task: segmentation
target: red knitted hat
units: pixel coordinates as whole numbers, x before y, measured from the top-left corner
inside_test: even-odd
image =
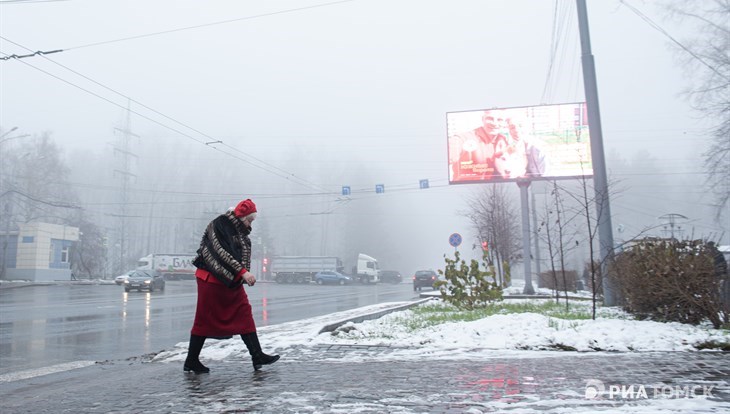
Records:
[[[238,203],[238,204],[234,210],[235,217],[244,217],[252,213],[257,212],[256,206],[251,199],[247,199]]]

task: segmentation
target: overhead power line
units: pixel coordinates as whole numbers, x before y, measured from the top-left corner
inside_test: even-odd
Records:
[[[24,4],[37,3],[54,2],[69,1],[67,0],[0,0],[0,5],[5,4]]]
[[[40,55],[44,55],[56,53],[64,51],[61,49],[57,49],[59,50],[45,51],[37,51],[29,54],[21,55],[13,54],[0,57],[0,60],[19,59],[35,56]]]
[[[96,46],[113,43],[137,39],[171,33],[217,25],[226,24],[240,21],[249,20],[283,14],[324,7],[355,1],[357,0],[341,0],[332,2],[324,3],[272,12],[213,22],[156,32],[117,39],[91,43],[74,47],[68,48],[65,50],[70,50]]]
[[[66,203],[56,202],[43,200],[36,198],[21,191],[13,189],[0,193],[0,198],[12,193],[20,195],[33,201],[39,203],[55,207],[74,209],[81,209],[81,207],[79,206]]]
[[[236,148],[226,144],[199,130],[160,112],[136,100],[70,68],[44,56],[45,59],[93,83],[134,103],[162,117],[199,134],[207,139],[201,140],[143,114],[139,113],[109,99],[49,72],[23,61],[20,62],[61,81],[84,91],[92,95],[159,125],[201,144],[260,169],[300,185],[321,191],[330,191],[305,179],[299,177],[294,174],[262,160]],[[222,150],[214,145],[218,143],[239,153],[241,156]],[[0,38],[15,45],[30,50],[24,46],[0,35]],[[242,156],[250,158],[248,159],[242,158]]]
[[[144,38],[166,34],[183,31],[197,29],[212,26],[225,24],[271,16],[291,13],[318,8],[326,7],[355,1],[357,0],[340,0],[332,2],[323,3],[307,6],[248,16],[183,27],[161,31],[115,39],[85,44],[68,48],[55,50],[46,52],[42,51],[38,51],[27,55],[10,55],[1,58],[1,60],[18,59],[40,55],[60,52],[103,45]],[[16,0],[16,2],[28,2],[33,0],[24,1]],[[8,3],[12,1],[0,1],[0,4],[4,2]]]
[[[548,67],[540,102],[547,103],[553,100],[553,95],[558,85],[561,75],[565,79],[566,74],[568,81],[574,80],[579,81],[573,70],[574,59],[567,59],[570,48],[576,46],[575,35],[572,29],[575,25],[571,23],[571,18],[575,19],[572,3],[566,0],[554,0],[553,19],[552,23],[550,49]],[[569,71],[563,66],[571,65]]]

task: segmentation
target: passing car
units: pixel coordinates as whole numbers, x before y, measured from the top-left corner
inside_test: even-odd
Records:
[[[133,272],[134,274],[134,271],[130,271],[126,273],[118,276],[114,278],[114,280],[117,285],[123,285],[124,283]]]
[[[414,274],[413,279],[413,290],[416,291],[416,290],[420,291],[424,287],[429,287],[433,289],[434,283],[438,280],[438,276],[435,271],[431,270],[419,270]]]
[[[384,270],[379,272],[379,278],[382,283],[390,283],[397,284],[401,283],[403,279],[401,273],[397,271],[392,271]]]
[[[352,278],[336,271],[321,271],[316,273],[314,279],[316,283],[320,285],[325,284],[336,284],[343,285],[351,283]]]
[[[136,270],[132,272],[124,283],[125,292],[130,292],[131,290],[135,290],[139,291],[146,290],[153,293],[156,290],[164,291],[165,287],[165,281],[163,276],[157,272],[140,270]]]

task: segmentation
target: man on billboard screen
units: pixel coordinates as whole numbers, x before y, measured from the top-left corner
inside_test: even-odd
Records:
[[[449,176],[450,183],[513,181],[519,179],[547,179],[566,178],[592,175],[590,156],[590,146],[585,103],[458,112],[447,113]]]

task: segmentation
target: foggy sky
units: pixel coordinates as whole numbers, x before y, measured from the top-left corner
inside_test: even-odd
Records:
[[[289,10],[325,3],[310,1],[214,1],[70,0],[70,1],[0,4],[0,35],[29,49],[0,40],[3,55],[66,49],[44,57],[0,61],[0,127],[4,132],[17,125],[17,133],[51,132],[71,166],[73,190],[85,194],[85,209],[99,217],[119,204],[95,205],[90,201],[111,199],[118,183],[109,164],[120,137],[113,129],[124,126],[128,97],[162,113],[165,117],[132,102],[131,128],[140,138],[131,140],[129,149],[139,157],[130,201],[156,199],[143,207],[146,214],[181,221],[196,235],[205,223],[188,219],[191,214],[219,213],[242,197],[252,197],[275,236],[280,253],[355,255],[358,251],[387,258],[382,265],[408,274],[422,268],[442,268],[442,254],[452,251],[447,236],[457,231],[466,237],[464,249],[471,251],[473,232],[462,214],[466,198],[478,185],[447,185],[445,112],[454,111],[584,101],[574,1],[430,1],[350,1],[296,11]],[[729,225],[713,222],[712,195],[701,187],[707,122],[697,116],[681,95],[687,75],[678,65],[666,38],[617,1],[587,2],[609,176],[621,181],[622,195],[611,201],[614,227],[621,223],[625,230],[613,238],[629,237],[645,227],[657,225],[662,214],[679,213],[691,218],[686,228],[698,237],[727,233]],[[664,19],[661,9],[636,0],[630,2],[679,39],[692,35],[692,29]],[[551,79],[546,90],[554,12],[557,7],[562,32]],[[233,19],[238,21],[109,43],[96,43]],[[352,186],[352,198],[346,202],[338,195],[342,185]],[[418,180],[429,179],[432,189],[418,190]],[[385,184],[386,194],[374,194],[375,184]]]

